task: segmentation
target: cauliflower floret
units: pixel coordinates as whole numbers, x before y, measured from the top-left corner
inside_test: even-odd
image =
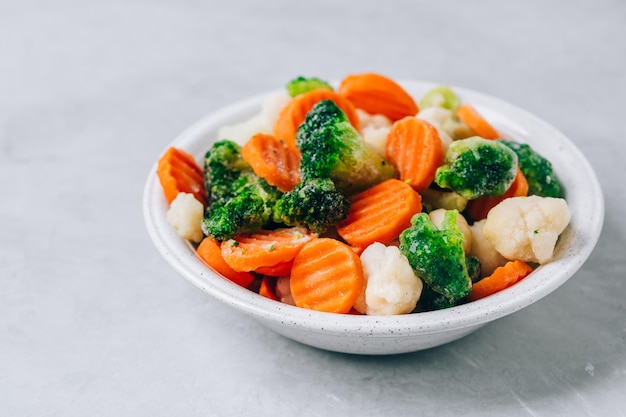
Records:
[[[470,252],[472,241],[472,232],[468,223],[466,219],[461,215],[456,215],[456,223],[459,230],[463,235],[463,248],[466,255]],[[430,212],[429,216],[432,222],[440,229],[445,216],[446,209],[441,208]]]
[[[384,115],[378,114],[372,115],[361,109],[356,109],[359,120],[361,133],[363,140],[381,156],[385,157],[385,149],[386,139],[392,125],[392,121]]]
[[[407,259],[396,246],[386,246],[380,243],[376,242],[366,248],[360,256],[366,281],[365,287],[354,307],[357,311],[370,315],[393,315],[410,313],[414,310],[422,292],[423,286],[421,279],[416,276]]]
[[[490,276],[496,268],[505,264],[508,260],[502,256],[499,252],[497,252],[492,243],[484,237],[482,230],[486,220],[484,219],[474,223],[471,227],[470,225],[472,239],[471,248],[469,252],[469,256],[473,256],[479,259],[481,266],[481,276],[483,277]]]
[[[248,119],[238,123],[221,127],[218,132],[218,139],[228,139],[233,141],[242,146],[254,135],[258,133],[272,134],[274,124],[281,110],[290,99],[286,91],[279,91],[269,95],[262,104],[262,108],[260,112]]]
[[[204,235],[202,231],[201,224],[203,219],[204,211],[203,204],[196,199],[193,194],[180,192],[177,196],[171,203],[167,213],[167,221],[181,238],[189,240],[198,243],[203,239]]]
[[[273,127],[281,111],[285,106],[291,99],[288,93],[284,90],[280,90],[269,95],[264,101],[262,105],[261,115],[265,120],[269,128],[273,130]]]
[[[497,251],[507,259],[519,259],[526,262],[545,263],[551,260],[558,237],[570,221],[570,211],[566,201],[560,198],[534,196],[507,198],[490,210],[483,228],[483,234],[494,246]]]
[[[429,123],[435,127],[439,135],[439,137],[442,143],[444,154],[446,153],[449,146],[453,140],[443,128],[444,123],[454,115],[450,110],[440,107],[428,107],[420,110],[416,117]]]

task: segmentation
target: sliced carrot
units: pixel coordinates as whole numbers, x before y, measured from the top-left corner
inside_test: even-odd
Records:
[[[480,299],[495,293],[509,287],[528,275],[533,271],[532,267],[523,261],[517,260],[508,262],[504,265],[495,269],[491,275],[482,279],[473,285],[470,294],[466,297],[471,301]]]
[[[205,237],[197,248],[197,255],[207,264],[219,273],[235,283],[243,287],[248,287],[255,279],[254,275],[248,272],[238,272],[232,269],[223,259],[221,250],[220,243],[212,238]]]
[[[400,179],[407,182],[418,191],[426,190],[434,179],[436,170],[443,164],[444,154],[442,143],[436,128],[427,122],[413,117],[407,117],[394,123],[387,136],[385,152],[386,158],[394,167],[399,174]]]
[[[339,93],[353,103],[355,107],[366,111],[371,114],[381,114],[386,116],[393,121],[399,120],[407,116],[415,116],[419,111],[418,106],[414,100],[405,89],[393,80],[380,74],[372,73],[357,74],[349,75],[342,80],[339,89]]]
[[[348,217],[337,225],[337,232],[343,239],[351,245],[358,248],[364,248],[375,242],[386,244],[396,239],[402,231],[409,227],[412,216],[422,210],[421,197],[412,187],[405,182],[395,179],[389,179],[370,188],[352,197]]]
[[[295,140],[297,129],[304,120],[308,112],[319,102],[323,100],[332,100],[346,115],[352,125],[357,129],[359,128],[359,119],[353,104],[344,97],[331,90],[318,89],[304,93],[293,98],[286,104],[280,112],[273,129],[274,136],[278,139],[283,141],[289,147],[296,148],[296,144]]]
[[[243,159],[249,163],[255,173],[266,180],[269,184],[278,187],[282,192],[286,192],[294,188],[300,181],[299,165],[300,163],[300,154],[298,150],[287,146],[273,136],[268,134],[258,133],[251,138],[242,148],[241,152]]]
[[[253,233],[240,235],[221,243],[221,252],[224,259],[229,266],[236,271],[255,271],[263,267],[273,267],[279,264],[292,261],[303,246],[309,241],[318,237],[304,227],[292,227],[269,230],[260,230]]]
[[[489,197],[485,196],[468,202],[465,212],[472,220],[477,221],[484,219],[491,209],[506,198],[515,197],[527,196],[529,187],[526,178],[519,167],[518,167],[516,176],[512,184],[504,194],[500,196]]]
[[[254,271],[260,274],[273,277],[280,277],[289,276],[293,265],[293,261],[286,262],[282,262],[273,266],[269,266],[259,267]]]
[[[191,193],[201,202],[206,206],[206,195],[203,172],[194,159],[192,155],[184,151],[171,146],[160,158],[157,165],[157,175],[163,189],[166,200],[169,204],[175,199],[179,192]]]
[[[456,116],[472,130],[477,135],[486,139],[496,139],[500,137],[499,133],[492,126],[482,115],[478,113],[476,109],[468,103],[463,103],[457,109]]]
[[[279,300],[274,290],[275,283],[275,279],[268,277],[264,277],[261,282],[259,289],[259,295],[260,295],[273,300]]]
[[[359,256],[347,245],[334,239],[326,238],[320,238],[308,242],[301,250],[295,258],[290,281],[290,289],[296,306],[303,308],[320,311],[336,313],[349,313],[365,282],[363,271]]]

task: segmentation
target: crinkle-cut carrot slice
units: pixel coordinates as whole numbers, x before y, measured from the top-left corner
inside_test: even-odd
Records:
[[[477,135],[486,139],[496,139],[500,137],[498,132],[473,106],[467,103],[463,103],[457,108],[456,113],[457,117],[464,123]]]
[[[232,269],[223,259],[221,250],[220,243],[209,237],[205,237],[197,248],[197,255],[207,264],[219,273],[235,283],[243,287],[248,287],[255,279],[254,275],[248,272],[239,272]]]
[[[520,260],[508,261],[505,265],[495,269],[491,275],[482,279],[476,283],[472,285],[471,291],[467,298],[468,300],[473,301],[486,297],[509,287],[530,274],[533,270],[531,266]]]
[[[257,175],[263,178],[271,185],[275,186],[283,192],[289,191],[297,185],[300,181],[299,165],[301,156],[298,150],[287,146],[283,142],[268,134],[258,133],[251,138],[242,148],[241,152],[243,159],[247,161]]]
[[[351,245],[358,248],[364,248],[375,242],[387,244],[396,239],[402,231],[409,227],[412,216],[422,211],[421,196],[412,187],[405,182],[395,179],[389,179],[370,188],[352,197],[348,217],[337,225],[337,232],[343,239]]]
[[[236,271],[255,271],[263,267],[272,267],[279,264],[292,261],[303,246],[309,241],[318,237],[304,227],[292,227],[269,230],[260,230],[253,233],[240,235],[221,243],[221,250],[223,258],[230,267]]]
[[[161,157],[157,164],[157,175],[163,189],[165,197],[168,203],[172,202],[180,192],[191,193],[195,198],[206,206],[206,195],[203,172],[194,159],[192,155],[180,149],[171,146]]]
[[[308,242],[300,251],[294,260],[290,282],[291,294],[296,306],[313,310],[335,313],[346,313],[350,312],[355,301],[363,289],[365,281],[362,267],[359,256],[347,245],[337,240],[329,238],[320,238]]]
[[[263,275],[274,277],[282,277],[289,276],[290,274],[293,263],[293,261],[289,261],[285,262],[282,262],[273,266],[259,267],[253,272]]]
[[[366,111],[371,114],[383,114],[394,122],[408,116],[415,116],[419,110],[418,106],[414,100],[403,87],[393,80],[385,76],[376,73],[350,74],[342,80],[339,89],[339,93],[353,103],[355,107]]]
[[[292,98],[283,108],[280,112],[273,129],[274,136],[278,139],[283,141],[286,145],[297,150],[296,141],[296,133],[299,126],[304,121],[307,114],[317,103],[323,100],[332,100],[346,115],[351,124],[357,129],[359,129],[359,119],[354,106],[348,99],[331,90],[318,89],[307,92]]]
[[[436,170],[443,164],[444,154],[442,143],[436,128],[427,122],[413,117],[407,117],[394,123],[387,136],[385,152],[386,158],[394,167],[399,174],[400,179],[407,182],[418,191],[426,190],[434,180]]]

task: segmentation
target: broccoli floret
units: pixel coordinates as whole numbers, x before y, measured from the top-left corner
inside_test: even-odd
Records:
[[[282,194],[277,188],[268,184],[266,180],[256,175],[248,163],[241,157],[241,147],[232,141],[224,140],[215,143],[205,156],[205,181],[209,196],[209,205],[206,210],[202,224],[203,233],[218,240],[227,240],[243,232],[255,231],[272,221],[272,209]]]
[[[481,268],[482,266],[479,259],[475,256],[467,256],[466,259],[466,265],[469,276],[473,284],[481,279]]]
[[[265,203],[261,197],[252,193],[245,193],[237,196],[222,205],[216,207],[205,215],[201,225],[204,233],[218,240],[227,240],[241,233],[260,229],[267,221],[269,217],[266,213]]]
[[[319,234],[323,232],[330,226],[346,218],[350,207],[350,200],[337,190],[331,179],[321,178],[302,182],[293,189],[285,194],[279,199],[274,208],[274,222],[292,226],[303,226],[314,232]]]
[[[287,91],[290,96],[294,97],[312,90],[320,89],[333,90],[333,87],[329,83],[325,81],[315,77],[307,78],[300,76],[288,82],[286,86]]]
[[[498,141],[504,144],[514,151],[518,157],[518,164],[528,183],[528,195],[536,195],[546,197],[562,198],[564,195],[562,186],[553,170],[551,162],[543,157],[535,151],[527,144],[522,144],[511,140],[499,139]]]
[[[248,182],[248,178],[244,175],[252,172],[250,165],[244,160],[241,154],[241,146],[230,140],[221,140],[213,144],[214,145],[206,152],[204,162],[205,184],[209,199],[209,207],[217,205],[222,205],[234,196],[236,192],[240,187]]]
[[[419,301],[419,307],[421,311],[441,310],[447,308],[454,307],[456,303],[452,301],[447,297],[434,291],[428,287],[424,285]]]
[[[316,178],[330,178],[334,182],[337,189],[345,195],[350,195],[395,176],[395,169],[371,148],[364,141],[361,135],[350,123],[344,112],[331,100],[323,100],[316,104],[306,117],[304,121],[297,130],[296,143],[302,154],[300,166],[301,178],[305,181]]]
[[[508,147],[499,141],[488,140],[476,136],[453,142],[449,147],[444,159],[444,164],[436,170],[435,183],[442,188],[452,189],[463,197],[471,200],[484,196],[498,196],[503,194],[511,185],[516,175],[518,163],[517,155]]]
[[[440,229],[431,221],[429,215],[425,213],[417,213],[411,220],[411,226],[400,234],[400,250],[407,258],[411,266],[419,277],[423,280],[426,287],[440,295],[452,305],[470,293],[471,285],[471,279],[468,273],[465,254],[463,248],[463,234],[458,228],[456,221],[458,211],[450,210],[445,213]],[[447,304],[440,301],[436,304]]]

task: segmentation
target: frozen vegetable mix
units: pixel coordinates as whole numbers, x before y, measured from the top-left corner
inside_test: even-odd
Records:
[[[168,207],[167,218],[173,230],[195,248],[200,259],[225,278],[275,302],[328,313],[376,315],[418,314],[476,301],[502,291],[531,274],[536,267],[558,257],[557,243],[571,220],[565,190],[551,162],[517,138],[504,136],[481,114],[492,114],[484,108],[474,106],[448,86],[437,86],[418,97],[391,78],[373,72],[347,75],[335,90],[332,84],[319,77],[296,77],[262,103],[260,111],[250,119],[218,129],[216,139],[209,143],[201,164],[183,149],[169,148],[159,160],[157,171]]]

